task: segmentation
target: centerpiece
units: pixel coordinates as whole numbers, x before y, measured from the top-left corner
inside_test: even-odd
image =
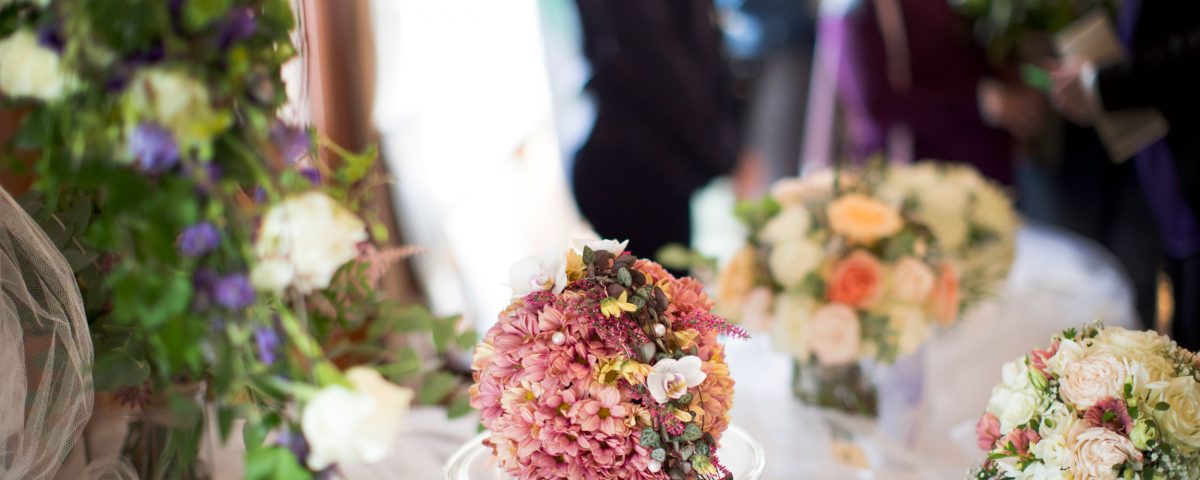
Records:
[[[1200,479],[1200,358],[1154,332],[1131,331],[1116,327],[1090,326],[1081,330],[1070,329],[1054,337],[1049,348],[1036,350],[1002,367],[1002,382],[994,388],[986,410],[976,427],[979,447],[988,455],[974,471],[971,478],[982,480],[1023,479],[1074,479],[1089,480],[1143,478],[1174,480]]]
[[[715,455],[728,425],[734,385],[718,337],[744,338],[747,334],[711,312],[713,304],[697,280],[675,277],[653,261],[637,258],[626,250],[626,242],[608,241],[587,242],[562,254],[524,260],[514,265],[510,278],[515,297],[477,347],[472,366],[476,383],[470,389],[471,405],[481,411],[488,444],[503,470],[518,479],[576,478],[699,479],[733,479],[731,474]]]
[[[777,349],[795,356],[794,392],[803,402],[845,413],[875,417],[883,409],[909,410],[919,405],[923,384],[922,346],[935,328],[954,325],[963,309],[992,294],[1011,262],[1016,219],[1004,194],[969,168],[922,162],[905,166],[879,166],[853,171],[825,171],[777,182],[763,201],[739,204],[737,214],[749,229],[748,242],[721,272],[718,293],[723,313],[744,323],[749,329],[769,331]],[[890,389],[887,396],[877,392],[877,388]]]

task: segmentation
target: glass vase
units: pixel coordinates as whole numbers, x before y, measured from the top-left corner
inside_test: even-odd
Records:
[[[925,356],[925,348],[923,347],[910,354],[897,358],[893,363],[876,365],[872,368],[870,374],[878,394],[878,429],[883,439],[893,447],[908,451],[918,449],[921,436],[926,403]]]
[[[871,378],[860,363],[853,363],[838,365],[821,365],[814,361],[805,361],[793,360],[792,393],[804,404],[820,409],[826,409],[849,415],[873,418],[877,415],[877,394]]]

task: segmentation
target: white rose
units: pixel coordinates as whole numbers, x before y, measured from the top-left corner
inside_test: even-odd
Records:
[[[398,431],[407,415],[413,395],[412,390],[393,385],[385,380],[374,370],[362,367],[353,367],[346,372],[346,377],[354,386],[354,390],[341,386],[325,387],[305,405],[301,420],[302,428],[311,449],[306,463],[312,470],[322,470],[335,463],[375,463],[389,456]]]
[[[615,255],[619,254],[625,251],[629,242],[629,240],[621,241],[610,239],[573,239],[572,246],[578,253],[582,253],[585,246],[594,252],[599,251],[607,251]]]
[[[1055,401],[1047,408],[1042,413],[1042,420],[1039,429],[1039,434],[1043,439],[1058,438],[1064,438],[1072,429],[1077,420],[1074,414],[1069,410],[1065,404]]]
[[[1167,403],[1170,407],[1165,411],[1152,410],[1153,414],[1167,437],[1187,448],[1194,449],[1200,449],[1200,386],[1192,376],[1172,378],[1159,393],[1158,401]]]
[[[769,246],[805,238],[811,224],[811,215],[806,208],[800,205],[789,205],[768,221],[757,237]]]
[[[785,352],[802,361],[807,361],[810,354],[807,335],[809,322],[816,305],[810,298],[804,295],[784,293],[775,297],[774,310],[774,318],[771,324],[771,335],[772,343],[778,351]]]
[[[974,190],[975,202],[971,217],[973,222],[1001,236],[1011,235],[1017,229],[1018,221],[1016,214],[1013,208],[1011,199],[1006,194],[991,183],[980,182],[980,186]]]
[[[208,89],[204,84],[181,72],[159,68],[148,68],[140,71],[130,83],[126,96],[127,100],[134,111],[144,115],[137,120],[152,120],[163,126],[172,133],[179,144],[184,147],[207,141],[228,125],[229,119],[218,114],[211,107]]]
[[[927,300],[936,283],[936,275],[924,262],[907,256],[900,259],[892,269],[890,279],[891,292],[896,299],[903,301],[921,304]]]
[[[39,44],[36,33],[22,28],[0,42],[0,90],[13,97],[31,97],[46,101],[58,99],[68,90],[75,85],[75,77],[62,66],[58,52]]]
[[[1093,353],[1081,360],[1065,365],[1063,374],[1059,380],[1059,392],[1064,400],[1079,409],[1086,409],[1109,397],[1122,398],[1124,384],[1128,376],[1128,371],[1122,361],[1108,353]]]
[[[524,297],[532,292],[551,291],[556,294],[561,293],[567,285],[566,260],[565,256],[559,252],[552,252],[542,257],[528,257],[517,262],[510,267],[509,280],[514,297]]]
[[[1118,327],[1110,327],[1101,330],[1093,340],[1090,351],[1109,353],[1119,358],[1127,358],[1141,364],[1149,374],[1150,382],[1165,380],[1173,376],[1175,370],[1165,355],[1171,344],[1168,339],[1152,331],[1133,331]]]
[[[1060,345],[1055,355],[1047,360],[1047,370],[1056,376],[1062,376],[1066,365],[1077,362],[1083,358],[1084,354],[1084,350],[1080,343],[1065,338],[1060,340]]]
[[[1073,441],[1072,452],[1071,472],[1076,476],[1077,480],[1113,480],[1118,478],[1118,472],[1113,468],[1132,459],[1139,459],[1141,455],[1129,439],[1102,427],[1091,427],[1078,434]]]
[[[916,352],[928,336],[930,327],[924,309],[916,306],[899,304],[888,309],[889,327],[896,335],[899,356],[903,356]]]
[[[1046,466],[1051,470],[1060,472],[1070,468],[1072,461],[1072,452],[1069,446],[1066,444],[1065,437],[1060,436],[1051,438],[1043,438],[1030,447],[1030,452]],[[1042,478],[1060,478],[1051,476]]]
[[[1028,370],[1022,359],[1005,364],[1002,368],[1002,382],[994,387],[987,408],[987,412],[992,414],[1000,421],[1000,434],[1006,434],[1016,427],[1028,423],[1037,412],[1040,401],[1040,396],[1028,377]]]
[[[325,194],[315,191],[288,198],[271,208],[263,217],[255,247],[257,260],[251,271],[251,282],[259,290],[280,292],[290,286],[305,294],[314,290],[327,288],[336,270],[357,256],[357,245],[368,239],[364,224],[359,218]]]
[[[808,326],[808,345],[816,356],[819,363],[823,365],[837,365],[849,363],[858,357],[861,340],[861,328],[857,314],[850,306],[834,303],[823,306],[814,312]]]
[[[824,259],[824,253],[819,245],[804,238],[798,238],[793,240],[780,243],[772,247],[768,257],[768,268],[773,278],[786,289],[792,289],[800,286],[806,277],[817,269]]]

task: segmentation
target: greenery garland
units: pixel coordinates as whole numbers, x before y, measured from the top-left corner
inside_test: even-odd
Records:
[[[304,478],[339,461],[370,460],[363,449],[338,453],[306,431],[322,424],[316,405],[335,405],[337,399],[372,398],[378,406],[407,407],[406,391],[352,366],[367,366],[394,382],[420,384],[419,401],[450,404],[452,415],[469,411],[460,379],[440,364],[423,365],[412,347],[388,349],[384,338],[394,333],[421,334],[441,351],[475,343],[474,333],[459,333],[457,317],[436,318],[423,308],[402,306],[377,294],[375,285],[385,264],[410,252],[373,246],[387,241],[385,228],[373,221],[368,229],[357,213],[369,194],[374,153],[354,154],[310,138],[309,132],[280,122],[275,116],[286,100],[280,67],[297,53],[288,36],[295,24],[288,0],[0,0],[0,84],[10,107],[24,112],[19,131],[0,152],[10,168],[32,165],[34,189],[21,200],[61,248],[78,276],[97,353],[94,366],[95,390],[114,392],[127,406],[168,405],[179,419],[146,477],[196,477],[196,455],[209,416],[214,414],[222,440],[232,432],[235,420],[244,420],[248,478]],[[316,142],[341,155],[328,166],[309,153]]]

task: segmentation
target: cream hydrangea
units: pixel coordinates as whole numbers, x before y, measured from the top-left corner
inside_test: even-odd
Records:
[[[30,97],[45,101],[56,100],[73,87],[76,81],[74,77],[62,64],[59,54],[53,50],[40,44],[35,33],[22,28],[0,42],[0,90],[12,97]]]
[[[255,247],[257,261],[251,270],[251,282],[259,290],[280,292],[291,286],[305,294],[328,287],[333,276],[340,267],[357,256],[357,245],[368,238],[363,222],[351,212],[324,193],[314,191],[288,198],[272,207],[263,217]]]

